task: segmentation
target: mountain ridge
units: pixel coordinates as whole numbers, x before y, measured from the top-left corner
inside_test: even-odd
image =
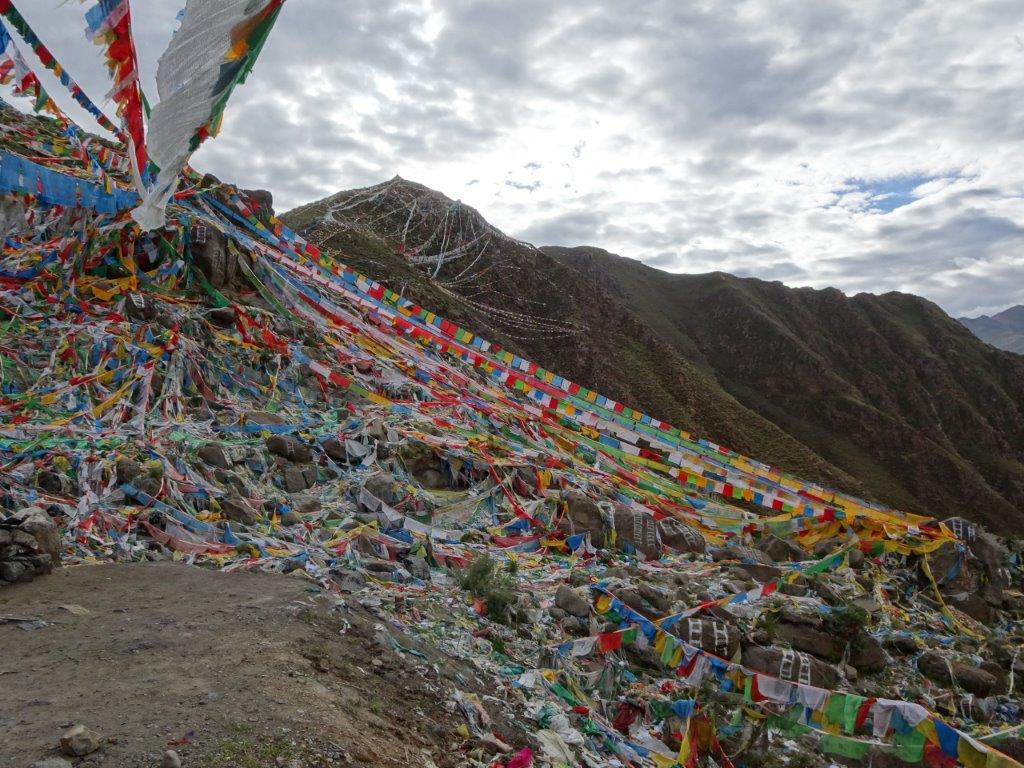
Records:
[[[1006,351],[1024,354],[1024,305],[1016,305],[994,315],[983,315],[974,318],[964,317],[957,318],[958,322],[964,325],[981,340]]]

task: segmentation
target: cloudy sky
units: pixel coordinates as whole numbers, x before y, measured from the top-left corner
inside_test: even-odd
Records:
[[[192,164],[243,186],[272,189],[279,210],[400,174],[476,206],[496,227],[537,244],[594,245],[675,272],[725,271],[802,285],[838,287],[849,293],[899,290],[925,295],[954,315],[995,311],[1024,301],[1024,8],[1020,0],[899,0],[699,2],[660,0],[289,0],[255,73],[233,98],[222,135],[202,149]],[[82,36],[82,6],[57,0],[23,0],[18,6],[73,75],[98,100],[108,91],[99,54]],[[135,26],[147,93],[154,94],[155,63],[170,34],[181,0],[134,0]],[[62,105],[69,102],[55,84],[50,90]]]

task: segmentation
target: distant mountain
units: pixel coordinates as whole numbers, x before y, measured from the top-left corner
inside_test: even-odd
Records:
[[[992,345],[1008,351],[1024,355],[1024,305],[1017,305],[993,316],[984,315],[976,318],[961,317],[957,319],[968,328],[980,339]]]
[[[382,185],[343,193],[285,214],[286,221],[354,267],[537,363],[676,425],[797,474],[917,513],[967,516],[1001,530],[1019,529],[1024,513],[1024,360],[986,345],[928,301],[903,294],[846,296],[835,290],[792,289],[779,284],[721,274],[675,276],[595,248],[537,248],[504,235],[471,208],[420,185],[397,178]]]

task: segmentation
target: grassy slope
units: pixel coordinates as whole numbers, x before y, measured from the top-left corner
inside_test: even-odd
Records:
[[[721,274],[675,276],[593,248],[544,250],[598,281],[646,319],[686,357],[697,352],[718,380],[736,399],[815,450],[821,456],[862,481],[878,497],[905,508],[944,514],[965,514],[1005,530],[1019,524],[1024,503],[1024,360],[981,343],[929,301],[901,294],[845,296],[836,290],[789,289],[783,285]]]

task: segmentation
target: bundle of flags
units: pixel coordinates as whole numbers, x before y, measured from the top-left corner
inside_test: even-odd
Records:
[[[0,0],[0,14],[26,41],[46,69],[50,70],[84,110],[125,144],[136,187],[143,201],[134,217],[148,231],[165,225],[165,207],[176,189],[191,153],[220,130],[226,105],[234,88],[249,76],[285,0],[189,0],[181,16],[183,23],[161,58],[156,80],[161,99],[151,114],[141,86],[138,58],[132,32],[131,0],[97,0],[86,10],[86,36],[102,48],[114,88],[106,95],[116,103],[121,126],[116,126],[65,70],[10,0]],[[14,94],[33,97],[35,111],[48,111],[66,126],[73,123],[62,113],[17,49],[5,26],[0,25],[0,84],[14,84]],[[83,160],[108,191],[113,187],[102,159],[87,153]]]

